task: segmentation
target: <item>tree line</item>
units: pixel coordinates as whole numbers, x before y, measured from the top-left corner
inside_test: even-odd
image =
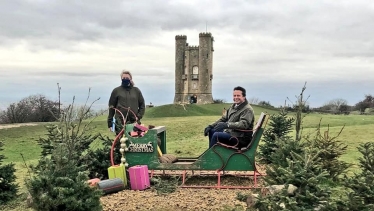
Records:
[[[0,109],[0,124],[24,123],[35,122],[57,122],[65,108],[59,101],[54,101],[41,94],[37,95],[31,95],[22,99],[18,102],[10,104],[6,109],[2,111]],[[88,114],[84,117],[90,118],[103,111],[96,111],[90,110]],[[73,112],[73,116],[77,117],[80,110],[82,110],[78,105]]]
[[[22,99],[18,102],[10,104],[5,110],[0,112],[0,123],[17,123],[38,122],[52,122],[57,120],[59,116],[59,103],[55,101],[49,100],[46,96],[42,95],[32,95]]]
[[[61,114],[61,103],[58,101],[54,101],[41,94],[36,95],[31,95],[22,99],[18,102],[10,104],[6,109],[0,112],[0,124],[22,123],[35,122],[53,122],[58,120]],[[313,112],[325,113],[340,114],[349,114],[353,111],[356,111],[360,114],[374,114],[374,97],[371,95],[365,95],[364,99],[352,106],[348,104],[347,100],[338,98],[326,102],[322,107],[312,108],[308,105],[303,106],[302,112],[306,113]],[[277,108],[268,101],[261,101],[257,98],[251,98],[247,100],[252,104],[270,108]],[[285,109],[290,112],[294,112],[298,110],[298,105],[285,105]],[[88,118],[97,115],[92,110],[89,116],[87,114]]]
[[[348,101],[344,99],[340,98],[333,99],[325,103],[321,107],[312,108],[307,104],[302,107],[302,112],[305,113],[313,112],[324,113],[339,114],[343,114],[347,115],[355,111],[359,114],[374,114],[374,96],[370,95],[365,95],[364,99],[360,101],[353,105],[348,105]],[[257,98],[251,98],[247,100],[252,104],[253,104],[269,108],[277,108],[268,101],[261,101]],[[298,105],[286,105],[278,107],[284,109],[289,112],[296,112],[298,109]]]

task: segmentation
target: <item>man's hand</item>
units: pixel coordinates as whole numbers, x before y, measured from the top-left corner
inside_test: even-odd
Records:
[[[210,125],[208,125],[204,130],[204,136],[208,136],[209,132],[213,127]]]
[[[228,123],[226,122],[219,122],[214,128],[215,131],[217,132],[221,132],[225,129],[228,128]]]
[[[139,119],[143,118],[138,114],[134,117],[136,118],[136,123],[139,125],[141,125],[141,120]]]
[[[111,127],[107,129],[109,129],[109,132],[113,132]]]

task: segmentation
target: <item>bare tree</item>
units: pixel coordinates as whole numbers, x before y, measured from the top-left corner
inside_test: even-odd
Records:
[[[256,105],[259,103],[259,100],[260,102],[259,98],[253,97],[250,98],[246,100],[251,104]]]
[[[349,104],[347,102],[347,100],[340,98],[336,99],[332,100],[331,99],[330,104],[337,106],[335,107],[340,107],[341,105],[345,105]]]
[[[58,109],[59,113],[58,111],[58,117],[60,117],[61,113],[61,86],[60,88],[59,83],[57,83],[58,91]]]
[[[304,119],[305,115],[302,115],[303,111],[306,108],[307,104],[307,100],[308,100],[310,96],[308,96],[305,100],[304,96],[304,92],[306,88],[306,83],[307,83],[306,81],[303,87],[299,96],[295,96],[296,98],[296,103],[292,105],[295,109],[296,114],[295,129],[296,133],[295,138],[296,141],[300,141],[301,140],[302,132],[302,120]],[[287,98],[289,101],[291,100],[287,97]]]
[[[333,113],[341,113],[342,108],[345,109],[346,109],[348,104],[347,100],[341,98],[337,98],[337,99],[330,100],[329,102],[325,103],[324,108],[329,110]]]
[[[2,112],[0,119],[2,123],[15,123],[36,122],[49,122],[57,120],[56,116],[58,116],[58,104],[55,102],[48,99],[43,95],[32,95],[27,97],[16,103],[10,104],[6,111]]]

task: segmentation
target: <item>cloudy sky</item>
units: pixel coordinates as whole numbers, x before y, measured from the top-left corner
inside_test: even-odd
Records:
[[[120,84],[119,72],[123,69],[131,70],[136,84],[142,91],[147,103],[151,102],[156,105],[172,103],[174,98],[175,46],[175,35],[187,35],[187,42],[191,45],[198,45],[198,33],[207,31],[211,32],[215,39],[214,45],[213,82],[213,98],[232,102],[232,87],[240,85],[247,89],[248,97],[267,101],[276,106],[281,105],[288,96],[292,101],[307,81],[306,95],[310,95],[309,102],[312,107],[320,106],[332,99],[341,98],[347,100],[349,105],[353,105],[364,98],[365,94],[374,94],[374,26],[374,2],[359,0],[322,1],[276,0],[272,1],[262,0],[213,0],[161,0],[113,1],[91,0],[74,1],[70,0],[0,0],[0,108],[4,108],[11,103],[33,94],[42,94],[53,100],[58,100],[57,83],[61,85],[61,95],[63,103],[70,103],[74,95],[77,102],[83,102],[87,96],[88,89],[91,88],[91,100],[101,97],[96,106],[105,107],[112,89]]]

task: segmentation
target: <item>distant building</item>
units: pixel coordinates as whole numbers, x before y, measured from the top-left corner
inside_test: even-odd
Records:
[[[199,46],[189,46],[187,42],[187,36],[183,35],[177,35],[175,38],[176,42],[175,65],[175,93],[174,102],[175,104],[182,103],[190,103],[193,95],[197,95],[197,104],[204,104],[213,103],[212,90],[213,68],[213,43],[214,39],[211,33],[199,33]]]

